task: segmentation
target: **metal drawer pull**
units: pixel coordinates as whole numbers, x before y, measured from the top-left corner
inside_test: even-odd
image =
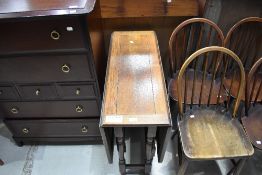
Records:
[[[22,132],[26,134],[29,133],[29,129],[28,128],[24,128],[23,127]]]
[[[40,89],[37,89],[35,93],[37,96],[40,95]]]
[[[76,112],[80,113],[83,112],[83,106],[79,105],[77,105],[76,108]]]
[[[65,73],[69,73],[70,71],[70,66],[66,64],[62,65],[62,66],[61,70]]]
[[[1,91],[0,89],[0,95],[4,94],[3,93],[2,89]]]
[[[53,30],[50,35],[53,40],[59,40],[60,36],[60,35],[57,31]]]
[[[82,133],[87,133],[88,131],[88,127],[86,126],[82,126],[82,130],[81,128]]]
[[[19,111],[20,110],[16,107],[12,107],[11,111],[13,114],[17,114]]]
[[[76,95],[80,95],[80,88],[77,88],[76,91]]]

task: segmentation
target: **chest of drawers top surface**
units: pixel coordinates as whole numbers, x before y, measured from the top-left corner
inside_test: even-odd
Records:
[[[20,1],[14,0],[1,0],[0,3],[0,18],[9,18],[26,17],[43,16],[58,15],[79,14],[83,14],[91,12],[93,10],[96,0],[42,0],[18,0]]]

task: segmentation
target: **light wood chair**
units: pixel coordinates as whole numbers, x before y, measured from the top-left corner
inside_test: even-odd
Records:
[[[216,46],[211,46],[198,50],[189,57],[182,66],[180,72],[179,70],[177,87],[178,91],[178,100],[179,116],[177,117],[178,123],[179,133],[182,149],[178,150],[180,168],[179,169],[179,175],[185,174],[186,169],[190,161],[199,161],[221,159],[232,159],[239,158],[239,160],[234,168],[229,172],[235,174],[239,174],[247,157],[251,156],[255,152],[241,124],[236,116],[240,101],[240,98],[244,91],[245,73],[241,61],[238,56],[228,49]],[[234,60],[238,67],[240,75],[240,88],[238,89],[237,96],[233,110],[231,110],[223,104],[219,104],[219,99],[222,87],[220,84],[220,89],[216,95],[217,99],[217,103],[212,105],[208,103],[207,105],[201,103],[197,105],[189,106],[183,103],[183,83],[184,79],[187,80],[187,73],[190,66],[195,60],[200,59],[202,55],[209,54],[215,54],[216,52],[224,55],[218,58],[222,60],[215,60],[215,68],[212,73],[212,81],[218,77],[223,84],[229,60],[229,59]],[[207,63],[205,63],[201,81],[203,85],[207,75],[206,71]],[[209,89],[209,96],[213,93],[212,86],[210,91]],[[225,55],[229,55],[228,59],[224,59],[223,59]],[[214,59],[214,57],[210,57],[209,59]],[[186,85],[185,88],[189,88]]]
[[[247,81],[245,108],[245,117],[242,118],[242,123],[251,141],[255,148],[262,150],[262,105],[261,100],[259,103],[258,99],[261,99],[262,95],[262,83],[261,79],[262,75],[262,56],[253,66],[250,71],[248,75]],[[257,88],[253,88],[257,86],[259,87]]]
[[[223,34],[219,27],[213,22],[207,19],[203,18],[193,18],[183,22],[178,26],[174,30],[170,38],[169,43],[169,47],[171,71],[172,76],[168,83],[168,92],[172,100],[176,101],[178,100],[177,85],[177,80],[178,72],[186,59],[195,51],[201,48],[208,46],[214,45],[223,46],[224,38]],[[197,69],[199,71],[189,71],[188,82],[188,87],[194,87],[192,88],[187,88],[187,97],[183,102],[187,104],[199,104],[200,101],[204,104],[210,103],[212,104],[216,103],[216,98],[209,99],[206,93],[210,87],[212,78],[209,73],[211,70],[214,63],[210,63],[207,67],[207,77],[205,83],[205,85],[201,87],[202,71],[203,73],[202,67],[199,66],[197,62],[192,66],[193,69]],[[215,81],[213,90],[218,91],[221,82]],[[195,93],[202,91],[203,93],[200,100],[200,96]],[[225,99],[223,93],[221,93],[222,97],[220,99],[222,103]],[[203,59],[198,62],[203,62],[204,57]],[[183,82],[183,87],[185,87]]]
[[[246,77],[254,63],[262,56],[262,18],[258,17],[249,17],[244,19],[243,19],[236,23],[229,31],[225,39],[225,47],[226,47],[236,53],[240,58],[245,70]],[[239,85],[239,75],[229,70],[227,78],[224,83],[225,87],[232,97],[236,97],[237,89]],[[232,62],[229,65],[229,69],[234,70]],[[245,94],[240,98],[245,102]],[[258,86],[254,86],[255,90],[257,90]],[[262,101],[262,98],[259,98],[258,101]],[[261,81],[262,77],[258,77]]]

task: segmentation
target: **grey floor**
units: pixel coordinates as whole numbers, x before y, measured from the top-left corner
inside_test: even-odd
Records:
[[[86,145],[64,146],[27,146],[19,147],[15,145],[11,138],[11,135],[7,128],[2,124],[0,124],[0,158],[5,162],[5,166],[0,166],[0,175],[117,175],[119,174],[118,170],[117,151],[114,151],[114,159],[113,164],[108,164],[105,152],[103,145]],[[232,167],[231,163],[227,161],[207,161],[203,162],[192,162],[189,166],[188,170],[185,174],[192,175],[222,175],[227,174],[228,170]],[[164,160],[161,164],[157,162],[157,156],[154,157],[152,169],[152,175],[175,175],[177,171],[176,142],[176,138],[172,141],[170,140]],[[244,175],[262,175],[262,152],[256,152],[254,156],[248,160],[241,174]],[[136,155],[142,155],[139,148],[139,142],[132,140],[135,143],[132,148],[127,145],[127,155],[126,153],[127,160],[131,160],[133,163],[141,159],[133,156]],[[132,141],[129,138],[127,142]],[[131,150],[132,154],[129,154]]]

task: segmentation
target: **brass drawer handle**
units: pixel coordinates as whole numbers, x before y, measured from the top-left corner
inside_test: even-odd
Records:
[[[80,95],[80,88],[77,88],[76,91],[76,95]]]
[[[12,107],[11,111],[13,114],[17,114],[19,111],[20,110],[16,107]]]
[[[86,126],[82,126],[81,130],[83,134],[84,133],[87,133],[88,131],[88,127]]]
[[[28,134],[29,133],[29,129],[27,128],[23,128],[22,131],[23,133]]]
[[[83,106],[79,105],[77,105],[76,108],[76,112],[80,113],[83,112]]]
[[[35,93],[37,97],[39,94],[40,96],[40,89],[37,89]]]
[[[70,66],[66,64],[64,64],[63,66],[62,64],[61,70],[65,73],[69,73],[70,71]]]
[[[53,40],[59,40],[60,38],[60,33],[56,32],[58,31],[53,30],[50,35]]]

